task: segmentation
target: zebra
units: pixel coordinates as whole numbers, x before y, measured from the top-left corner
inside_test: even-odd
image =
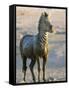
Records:
[[[40,17],[38,24],[38,31],[37,35],[26,35],[21,38],[20,43],[20,51],[22,59],[22,71],[24,74],[24,78],[23,79],[25,82],[26,75],[27,65],[26,64],[27,58],[30,58],[31,60],[29,67],[32,75],[33,82],[36,82],[35,76],[33,70],[35,63],[37,60],[37,64],[38,68],[37,66],[38,70],[38,82],[40,82],[40,60],[42,60],[38,58],[42,58],[43,60],[43,64],[42,68],[43,72],[43,81],[45,82],[46,81],[45,78],[45,66],[47,61],[48,53],[48,35],[49,31],[51,33],[53,33],[53,26],[50,22],[48,16],[49,15],[45,12],[43,12]]]

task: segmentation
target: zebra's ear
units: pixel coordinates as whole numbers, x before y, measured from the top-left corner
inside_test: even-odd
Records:
[[[48,17],[48,15],[45,11],[44,13],[45,17]]]

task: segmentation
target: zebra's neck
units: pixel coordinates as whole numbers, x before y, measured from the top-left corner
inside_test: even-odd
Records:
[[[46,33],[42,32],[38,34],[40,46],[43,48],[46,46],[48,46],[48,32],[44,32]]]

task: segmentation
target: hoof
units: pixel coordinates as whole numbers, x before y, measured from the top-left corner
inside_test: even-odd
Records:
[[[23,79],[24,83],[26,81],[24,77]]]
[[[40,79],[38,79],[38,82],[40,82]]]
[[[35,78],[34,80],[33,78],[33,82],[36,82]]]
[[[46,82],[46,79],[43,79],[44,82]]]

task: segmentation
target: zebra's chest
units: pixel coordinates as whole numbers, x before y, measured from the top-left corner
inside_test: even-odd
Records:
[[[34,42],[34,46],[33,51],[34,49],[34,54],[37,56],[41,56],[39,57],[46,55],[48,52],[48,44],[43,44],[41,45],[39,41],[40,40],[35,40]]]
[[[39,56],[43,56],[47,54],[48,52],[48,46],[46,47],[42,47],[44,48],[39,47],[37,48],[36,46],[34,53],[35,51],[35,54]]]

